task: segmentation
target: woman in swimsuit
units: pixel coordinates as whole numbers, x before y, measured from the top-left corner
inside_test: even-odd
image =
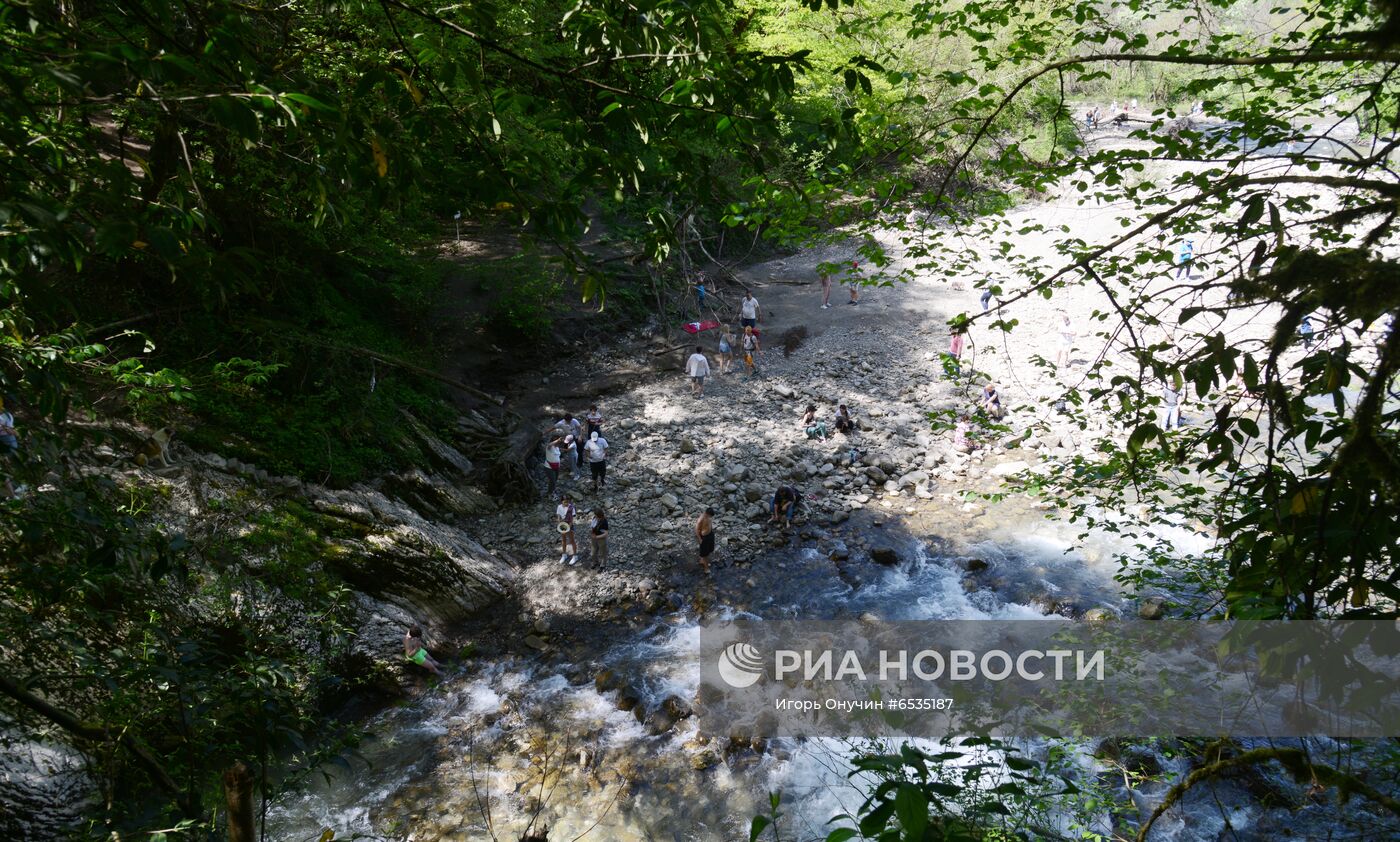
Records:
[[[424,644],[422,628],[416,625],[410,627],[404,638],[404,646],[405,656],[407,660],[430,671],[436,675],[442,676],[439,665],[428,652]]]

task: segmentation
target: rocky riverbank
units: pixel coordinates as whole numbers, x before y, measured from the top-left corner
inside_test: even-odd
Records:
[[[935,429],[929,417],[974,409],[985,375],[953,381],[945,372],[941,354],[948,346],[947,318],[969,295],[942,280],[866,290],[858,306],[845,305],[839,291],[831,308],[822,310],[813,267],[839,255],[828,253],[756,266],[743,275],[761,303],[764,343],[757,376],[747,376],[739,360],[728,375],[718,375],[717,331],[668,340],[653,327],[603,357],[567,359],[530,388],[576,395],[572,385],[596,380],[599,371],[641,371],[595,400],[575,396],[547,403],[533,421],[543,428],[566,410],[581,416],[594,401],[605,416],[604,433],[610,444],[607,486],[595,493],[587,471],[564,471],[559,488],[572,494],[583,525],[594,507],[604,507],[611,527],[607,569],[594,570],[582,535],[578,566],[561,565],[553,499],[472,519],[469,527],[489,549],[508,549],[528,562],[522,572],[521,603],[529,616],[590,613],[676,577],[700,581],[693,526],[705,507],[715,507],[719,566],[743,566],[761,552],[794,543],[816,545],[839,565],[858,551],[870,555],[878,546],[862,545],[841,525],[862,512],[909,521],[910,528],[926,531],[955,519],[958,530],[973,532],[994,522],[996,505],[1050,507],[1041,500],[990,504],[977,495],[1000,492],[1004,478],[1035,470],[1041,459],[1093,455],[1092,439],[1111,434],[1105,425],[1083,430],[1026,401],[1041,395],[1014,394],[1015,408],[1003,422],[1011,431],[986,431],[972,454],[955,449],[951,429]],[[805,515],[791,531],[768,524],[768,503],[778,485],[795,485],[804,495]],[[697,343],[710,355],[713,372],[702,397],[693,397],[680,365]],[[806,437],[801,414],[812,403],[833,434],[825,442]],[[851,436],[835,433],[833,419],[838,402],[849,406],[859,427]],[[1047,393],[1062,386],[1048,381],[1039,388]],[[784,335],[802,337],[784,347]]]

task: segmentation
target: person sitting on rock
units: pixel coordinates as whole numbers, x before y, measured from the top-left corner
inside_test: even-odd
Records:
[[[825,442],[828,436],[827,428],[825,422],[817,418],[817,409],[815,404],[808,404],[802,418],[802,425],[808,439],[814,439]]]
[[[837,431],[847,436],[852,435],[855,430],[855,425],[849,410],[846,405],[843,403],[838,405],[835,420],[835,427]]]
[[[970,453],[980,446],[971,440],[970,436],[971,424],[969,416],[965,413],[960,415],[954,430],[954,436],[953,445],[955,450],[962,453]]]
[[[996,385],[988,382],[984,387],[981,407],[984,413],[992,420],[1001,420],[1005,414]]]
[[[424,643],[423,632],[420,626],[414,625],[409,628],[403,639],[405,656],[408,661],[425,668],[437,676],[442,676],[440,666],[428,652]]]
[[[769,523],[780,523],[785,528],[790,527],[801,499],[801,493],[793,486],[785,485],[779,487],[775,493],[770,504],[771,515]]]

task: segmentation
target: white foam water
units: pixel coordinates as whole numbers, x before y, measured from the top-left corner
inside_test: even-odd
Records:
[[[616,693],[570,682],[563,669],[508,657],[473,665],[473,672],[376,718],[371,729],[381,735],[361,749],[366,762],[329,770],[330,782],[316,776],[274,804],[268,815],[272,839],[308,840],[330,827],[341,838],[400,840],[517,839],[524,827],[549,825],[551,839],[582,838],[626,842],[663,838],[704,842],[746,837],[749,817],[766,809],[768,792],[783,792],[784,839],[824,839],[832,816],[856,811],[864,797],[861,778],[849,778],[852,745],[838,739],[777,740],[764,755],[746,752],[721,760],[722,745],[710,744],[717,762],[700,772],[690,766],[700,748],[692,720],[656,737],[632,712],[619,710]],[[901,551],[907,563],[885,568],[869,565],[856,585],[832,575],[805,578],[790,594],[776,587],[745,610],[723,605],[709,609],[709,620],[854,617],[869,611],[886,620],[1045,619],[1041,607],[1011,596],[1033,592],[1123,610],[1114,582],[1115,554],[1132,548],[1112,535],[1095,535],[1092,560],[1072,550],[1081,543],[1069,526],[1030,520],[1009,526],[1001,539],[966,546],[1006,588],[965,587],[966,572],[953,559],[932,556],[924,540],[910,539]],[[699,621],[679,611],[613,643],[596,662],[624,676],[645,712],[673,697],[690,701],[699,687]],[[1258,810],[1243,797],[1223,810],[1203,810],[1165,820],[1153,837],[1192,842],[1215,839],[1224,827],[1247,828]],[[830,563],[809,547],[776,562],[785,574]],[[1107,771],[1083,746],[1065,761],[1089,778]],[[1164,795],[1165,784],[1120,794],[1152,806]],[[1202,548],[1202,537],[1185,528],[1171,538],[1191,552]],[[1108,814],[1090,818],[1090,829],[1108,836],[1114,829]],[[1046,750],[1041,742],[1021,745],[1029,755]],[[938,741],[916,741],[929,752],[941,750]]]

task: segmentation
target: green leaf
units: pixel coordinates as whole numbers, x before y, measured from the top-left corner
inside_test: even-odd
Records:
[[[755,842],[765,829],[771,825],[771,819],[765,816],[759,815],[753,817],[749,833],[749,842]]]
[[[1161,430],[1154,422],[1148,422],[1137,427],[1131,435],[1127,444],[1127,451],[1130,457],[1135,457],[1139,454],[1146,443],[1161,436]]]
[[[337,113],[338,109],[310,95],[299,93],[283,93],[282,97],[287,100],[303,105],[314,110],[330,113]]]
[[[914,783],[901,783],[896,791],[894,801],[896,814],[901,826],[905,832],[905,838],[913,840],[922,840],[928,823],[928,799],[924,792]]]

